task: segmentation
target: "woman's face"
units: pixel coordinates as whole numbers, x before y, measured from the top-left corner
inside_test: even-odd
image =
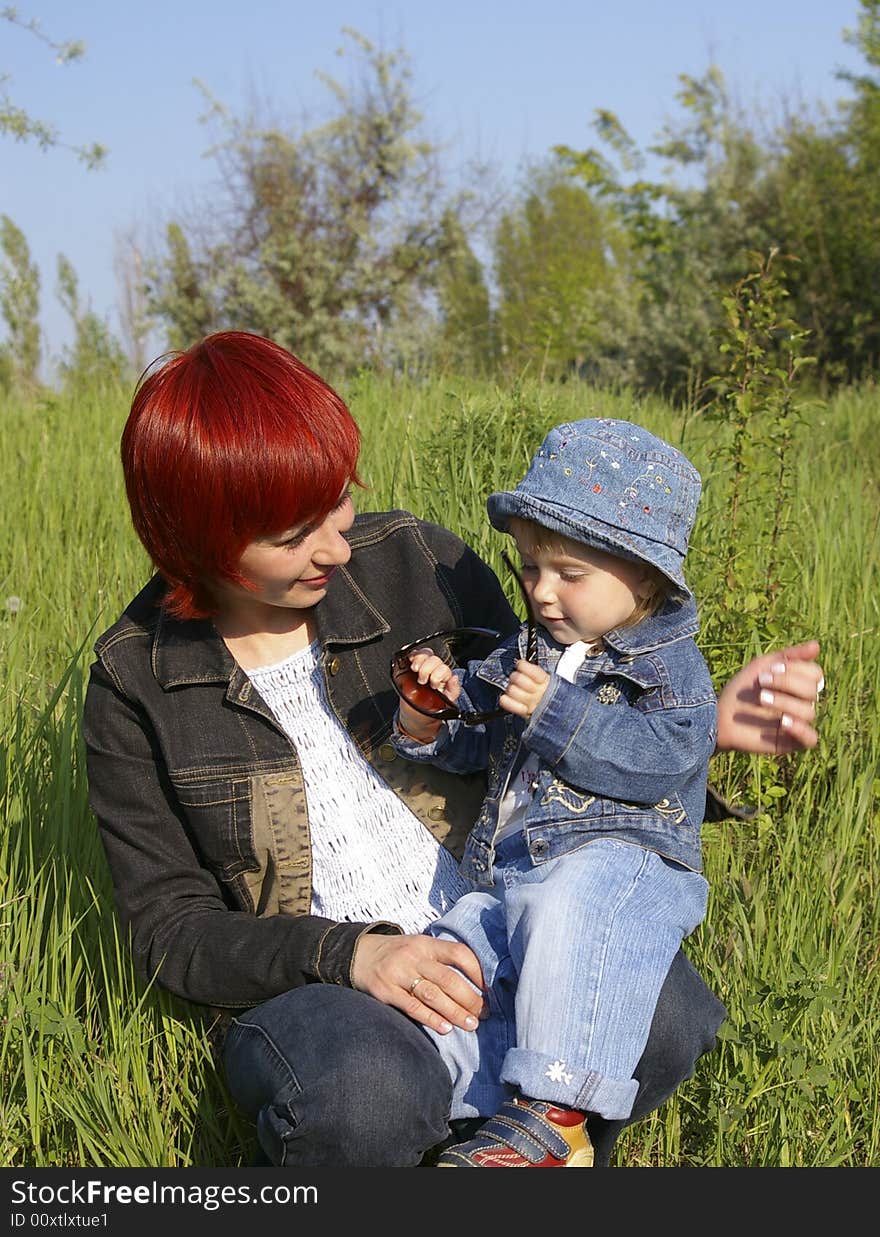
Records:
[[[334,571],[349,560],[352,550],[343,535],[353,524],[354,512],[350,491],[347,486],[337,504],[318,525],[304,524],[252,542],[247,546],[239,561],[238,569],[254,586],[251,590],[227,581],[217,587],[222,607],[239,608],[243,605],[252,604],[289,609],[309,609],[323,598]]]

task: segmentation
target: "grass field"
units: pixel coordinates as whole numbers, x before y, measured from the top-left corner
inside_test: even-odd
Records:
[[[360,509],[402,506],[456,530],[500,571],[503,540],[485,520],[485,495],[516,480],[547,428],[566,419],[598,414],[630,418],[681,444],[703,473],[705,489],[688,572],[705,616],[701,645],[719,684],[739,664],[763,648],[817,636],[828,685],[821,704],[819,748],[784,761],[724,755],[714,762],[713,779],[727,797],[759,808],[753,820],[705,826],[706,871],[712,891],[707,919],[687,945],[688,954],[730,1010],[719,1046],[665,1107],[623,1135],[617,1163],[642,1166],[863,1166],[880,1164],[880,988],[877,983],[880,918],[880,650],[878,568],[878,392],[872,387],[810,405],[791,445],[779,560],[767,567],[766,515],[778,495],[771,468],[754,467],[746,492],[748,516],[736,541],[738,592],[726,586],[730,477],[725,426],[621,393],[600,393],[580,384],[500,389],[439,379],[419,384],[365,377],[343,390],[364,432]],[[107,871],[89,809],[78,721],[92,643],[146,579],[149,568],[128,524],[117,449],[130,391],[98,390],[77,400],[0,398],[0,512],[4,529],[0,565],[0,1160],[3,1166],[234,1166],[251,1160],[254,1132],[231,1111],[206,1044],[199,1011],[138,983],[116,931]]]

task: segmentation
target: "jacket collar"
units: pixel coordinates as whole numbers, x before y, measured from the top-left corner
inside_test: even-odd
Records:
[[[692,596],[682,602],[672,599],[667,601],[659,611],[632,628],[615,629],[604,637],[605,644],[620,653],[629,656],[647,653],[684,639],[696,636],[699,626],[696,602]]]
[[[631,629],[616,629],[604,637],[605,649],[593,663],[597,670],[607,671],[621,661],[631,662],[634,657],[651,652],[695,635],[698,630],[696,601],[689,599],[682,604],[669,602],[655,615]],[[486,658],[479,670],[479,677],[497,685],[503,683],[511,672],[513,659],[526,657],[527,632],[524,625],[518,633]],[[545,628],[538,624],[537,629],[539,660],[546,666],[553,665],[565,648],[550,638]]]
[[[152,664],[155,677],[163,688],[210,682],[229,682],[239,668],[211,620],[178,620],[168,614],[158,605],[164,588],[154,580],[156,615],[152,649]],[[368,599],[349,569],[350,565],[338,569],[331,580],[327,594],[316,606],[314,614],[320,644],[361,644],[386,634],[391,630],[390,624]]]

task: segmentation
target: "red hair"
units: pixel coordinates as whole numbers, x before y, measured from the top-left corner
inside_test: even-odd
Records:
[[[249,542],[306,523],[319,523],[334,506],[347,483],[355,481],[360,434],[345,403],[325,381],[284,348],[261,336],[231,331],[210,335],[187,351],[173,354],[140,380],[122,436],[121,453],[127,495],[134,527],[150,558],[169,584],[164,607],[179,618],[204,618],[216,612],[209,585],[216,579],[245,583],[236,563]]]

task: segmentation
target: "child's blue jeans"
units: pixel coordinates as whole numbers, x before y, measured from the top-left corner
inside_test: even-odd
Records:
[[[255,1122],[266,1162],[289,1168],[415,1166],[428,1149],[447,1137],[451,1086],[448,1070],[421,1028],[395,1009],[357,991],[336,985],[313,983],[286,992],[235,1018],[226,1040],[224,1059],[230,1091],[246,1117]],[[714,1047],[716,1032],[727,1012],[680,950],[663,987],[646,1049],[637,1071],[642,1083],[630,1119],[609,1121],[594,1115],[587,1120],[598,1166],[608,1166],[622,1127],[659,1107],[694,1070],[697,1059]]]
[[[497,849],[493,886],[468,892],[427,933],[465,942],[481,962],[489,1012],[472,1034],[455,1029],[445,1036],[428,1031],[449,1069],[453,1083],[452,1119],[491,1115],[514,1093],[596,1113],[612,1121],[629,1117],[639,1086],[633,1075],[647,1041],[660,990],[681,943],[705,915],[708,888],[704,877],[641,847],[604,838],[535,866],[521,834],[504,840]]]

